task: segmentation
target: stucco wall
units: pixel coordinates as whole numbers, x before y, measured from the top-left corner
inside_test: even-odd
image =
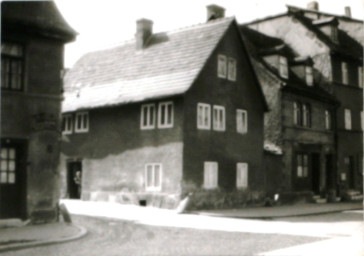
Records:
[[[147,195],[161,195],[160,199],[149,200],[148,204],[155,204],[154,200],[162,200],[162,196],[174,195],[178,197],[181,190],[180,186],[182,177],[182,152],[183,148],[182,137],[182,121],[183,102],[181,97],[149,102],[158,104],[158,102],[174,101],[174,124],[173,128],[144,130],[140,129],[141,104],[133,104],[110,108],[97,109],[89,111],[89,131],[85,133],[80,133],[65,135],[62,145],[62,197],[67,196],[67,161],[82,160],[82,198],[88,200],[99,200],[97,193],[104,192],[103,200],[109,200],[109,194],[122,193],[130,195],[134,199],[130,199],[131,203],[139,203],[139,196],[142,200]],[[145,166],[149,163],[162,163],[162,191],[148,192],[145,188]]]

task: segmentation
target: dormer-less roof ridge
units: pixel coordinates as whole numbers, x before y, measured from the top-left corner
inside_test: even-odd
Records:
[[[136,40],[132,39],[118,46],[85,54],[64,77],[65,98],[62,108],[64,112],[125,104],[181,95],[187,91],[200,73],[209,57],[232,24],[236,24],[235,17],[215,19],[208,22],[166,32],[162,32],[151,35],[147,45],[142,49],[137,49]]]

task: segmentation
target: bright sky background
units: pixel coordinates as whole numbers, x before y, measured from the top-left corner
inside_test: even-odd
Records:
[[[136,30],[136,20],[142,18],[147,18],[154,21],[153,32],[161,32],[205,22],[207,14],[206,6],[210,4],[218,4],[226,9],[225,16],[235,16],[239,23],[243,23],[268,16],[279,14],[286,11],[286,4],[306,8],[306,4],[311,0],[192,0],[127,0],[55,0],[59,9],[66,20],[79,34],[75,42],[68,44],[65,49],[65,67],[71,67],[84,53],[110,45],[116,44],[133,38]],[[351,6],[352,17],[359,19],[363,19],[364,15],[363,6],[363,0],[319,0],[319,10],[326,12],[340,15],[344,14],[344,6]]]

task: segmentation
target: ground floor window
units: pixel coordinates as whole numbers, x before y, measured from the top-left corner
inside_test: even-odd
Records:
[[[248,164],[246,163],[237,163],[237,175],[236,182],[237,188],[247,188],[248,186]]]
[[[297,154],[297,160],[296,158],[297,164],[297,177],[301,178],[306,177],[308,177],[308,155],[306,154]]]
[[[161,190],[162,178],[162,164],[158,163],[155,163],[151,164],[146,164],[145,169],[145,186],[147,191],[159,191]]]
[[[5,147],[4,146],[1,150],[1,156],[0,177],[0,183],[5,184],[14,184],[16,181],[16,172],[15,174],[16,168],[16,152],[15,148]]]
[[[204,188],[209,189],[217,188],[218,184],[218,163],[216,162],[204,162],[204,179],[203,186]]]

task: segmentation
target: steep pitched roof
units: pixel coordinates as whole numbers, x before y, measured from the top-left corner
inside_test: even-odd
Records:
[[[73,41],[77,33],[65,20],[57,8],[53,1],[3,1],[1,4],[1,13],[2,23],[8,25],[15,25],[23,27],[26,30],[30,30],[34,27],[38,33],[44,33],[48,36],[59,38],[66,41]],[[8,26],[3,25],[3,29]]]
[[[279,77],[279,72],[277,68],[270,65],[264,61],[259,53],[265,47],[273,47],[282,43],[280,39],[273,37],[267,36],[246,26],[240,26],[243,38],[244,38],[250,54],[253,60],[253,65],[258,76],[260,82],[262,86],[271,86],[274,84],[284,84],[283,90],[294,92],[323,101],[337,104],[336,98],[317,85],[311,87],[307,86],[305,81],[296,75],[293,71],[289,69],[289,78],[287,79]],[[286,51],[288,53],[288,57],[292,59],[297,55],[289,46],[285,45]],[[294,61],[310,62],[308,58],[299,57],[301,58],[295,58]]]
[[[65,100],[62,107],[64,112],[82,109],[102,107],[128,103],[177,95],[185,93],[194,82],[208,58],[235,19],[231,18],[223,18],[210,21],[206,23],[164,33],[153,34],[149,40],[147,46],[141,50],[136,50],[135,39],[115,47],[89,53],[83,56],[65,76]]]
[[[335,43],[325,34],[316,26],[314,25],[312,20],[306,17],[299,12],[293,12],[292,15],[311,31],[314,32],[317,36],[319,38],[326,44],[335,52],[337,53],[355,58],[362,58],[363,49],[362,45],[357,42],[344,31],[338,28],[338,43]]]
[[[244,25],[250,25],[290,15],[294,16],[301,24],[314,33],[324,43],[334,52],[342,55],[359,59],[362,59],[363,51],[363,46],[364,42],[360,39],[364,38],[363,21],[355,19],[345,16],[330,14],[319,11],[315,11],[292,6],[287,5],[288,10],[286,13],[269,16],[265,18],[259,19],[243,24]],[[313,23],[314,19],[312,19],[306,16],[305,13],[314,13],[318,14],[323,18],[333,18],[339,20],[338,33],[338,39],[339,43],[334,42],[316,26]]]

